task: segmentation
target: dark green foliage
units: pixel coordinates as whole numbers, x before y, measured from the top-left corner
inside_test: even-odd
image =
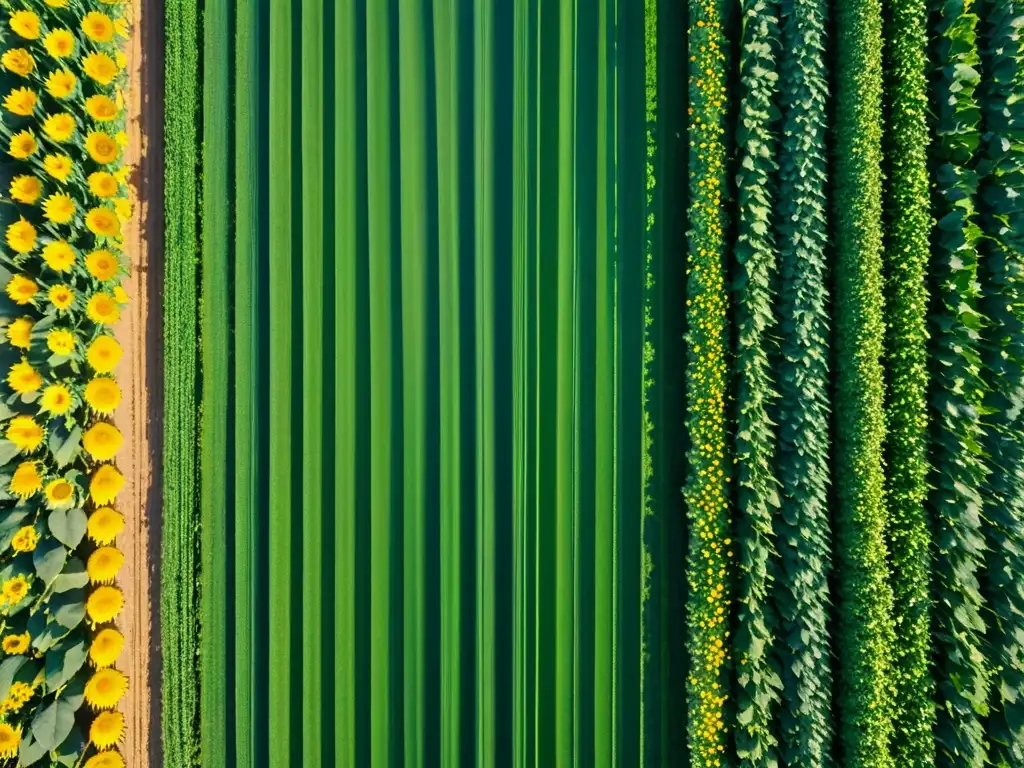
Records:
[[[893,756],[898,766],[926,768],[934,764],[934,686],[929,667],[931,535],[927,509],[927,385],[928,303],[927,276],[932,225],[927,162],[928,143],[927,20],[925,0],[887,0],[886,78],[887,124],[886,159],[887,163],[885,264],[886,278],[886,463],[888,470],[887,496],[895,628],[899,641],[894,645],[893,678],[895,684]]]
[[[884,341],[881,198],[882,80],[882,17],[880,0],[847,0],[837,5],[837,94],[835,155],[836,385],[836,429],[835,468],[838,505],[835,512],[839,613],[835,634],[839,656],[839,704],[845,765],[852,768],[894,766],[888,750],[892,732],[891,709],[892,590],[889,583],[885,531],[886,519],[882,457],[884,433],[884,391],[882,359]]]
[[[940,766],[984,765],[985,756],[984,718],[988,710],[989,668],[982,649],[986,623],[979,577],[985,558],[981,491],[988,471],[983,456],[984,431],[980,421],[986,391],[981,377],[980,332],[985,322],[979,312],[978,251],[979,230],[974,206],[979,184],[973,161],[980,142],[980,114],[975,92],[979,81],[976,33],[977,17],[963,0],[933,3],[933,75],[932,102],[935,115],[934,168],[937,229],[933,241],[931,274],[934,302],[932,321],[932,489],[929,500],[934,520],[936,541],[934,638],[939,707],[935,732]]]
[[[739,554],[739,622],[734,647],[737,664],[737,727],[735,738],[737,753],[742,765],[763,766],[778,764],[777,741],[772,725],[783,685],[772,654],[776,622],[770,599],[775,567],[772,520],[779,507],[778,485],[774,472],[775,436],[769,410],[775,397],[769,355],[774,326],[772,281],[776,267],[776,248],[772,219],[775,185],[777,143],[775,97],[778,77],[775,68],[779,45],[777,3],[764,0],[741,1],[743,35],[740,58],[741,98],[737,142],[739,156],[737,182],[739,236],[735,251],[738,272],[736,301],[737,331],[737,415],[736,448],[738,492],[737,526]]]
[[[782,340],[779,373],[777,473],[782,493],[782,505],[774,520],[780,560],[775,602],[780,621],[777,648],[784,688],[780,718],[783,763],[794,768],[818,768],[830,765],[835,720],[832,711],[832,663],[828,629],[831,532],[828,507],[829,483],[829,332],[826,246],[828,239],[827,207],[826,104],[828,89],[825,61],[827,0],[785,0],[779,4],[782,30],[779,94],[784,117],[782,141],[779,146],[779,184],[776,217],[779,233],[779,334]]]
[[[985,490],[987,602],[990,609],[986,640],[993,681],[987,725],[991,764],[1007,768],[1024,764],[1024,581],[1024,440],[1024,208],[1020,202],[1024,187],[1024,78],[1020,35],[1024,20],[1024,4],[1019,0],[990,0],[981,6],[984,85],[980,99],[984,131],[981,163],[980,222],[985,235],[982,245],[982,310],[989,322],[983,333],[983,355],[988,392],[985,446],[991,470]]]

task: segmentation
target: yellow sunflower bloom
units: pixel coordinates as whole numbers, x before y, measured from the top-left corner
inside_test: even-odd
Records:
[[[51,303],[59,310],[67,310],[72,304],[74,300],[74,294],[71,288],[66,285],[59,284],[51,287],[48,293],[48,297]]]
[[[20,274],[14,274],[6,287],[6,293],[12,301],[19,305],[25,305],[31,302],[38,290],[37,284],[32,280]]]
[[[23,130],[11,136],[9,146],[8,154],[17,159],[25,159],[34,154],[38,147],[38,145],[33,135],[28,130]]]
[[[21,739],[21,728],[16,728],[5,722],[0,724],[0,759],[13,759],[18,755]]]
[[[124,554],[115,547],[107,546],[96,549],[87,560],[87,570],[91,583],[98,584],[108,584],[113,582],[124,563]]]
[[[121,755],[116,751],[110,751],[97,754],[92,757],[84,764],[83,768],[125,768],[125,764]],[[110,0],[100,0],[104,2],[110,2]]]
[[[8,635],[3,638],[2,645],[3,652],[9,655],[19,655],[24,653],[28,650],[31,639],[30,633],[26,632],[21,634]]]
[[[50,195],[43,204],[44,216],[49,220],[57,224],[67,224],[73,219],[76,211],[76,206],[73,198],[66,193],[61,192]]]
[[[124,718],[120,712],[113,711],[111,712],[102,712],[97,715],[90,727],[90,741],[99,749],[105,749],[115,746],[124,736]]]
[[[119,386],[115,380],[107,377],[96,377],[87,384],[84,393],[84,398],[86,402],[92,409],[101,414],[108,415],[114,411],[120,402],[121,394]]]
[[[28,594],[30,585],[25,576],[20,574],[5,581],[0,588],[0,597],[2,597],[2,601],[10,605],[14,605],[21,601]]]
[[[23,500],[32,496],[42,488],[42,479],[39,474],[37,461],[23,461],[17,466],[10,482],[10,492]]]
[[[64,29],[55,29],[48,34],[44,40],[44,45],[48,53],[55,58],[65,58],[71,56],[74,51],[75,45],[75,39],[74,35],[70,30]]]
[[[12,89],[5,98],[4,103],[4,107],[9,111],[17,115],[24,116],[28,116],[33,113],[38,100],[38,98],[34,90],[26,87]]]
[[[24,349],[29,349],[31,345],[31,334],[34,324],[31,318],[22,317],[16,319],[9,324],[6,331],[6,335],[8,340],[13,346]]]
[[[105,198],[112,197],[118,193],[119,189],[119,183],[113,175],[107,172],[102,171],[98,171],[89,175],[88,180],[89,187],[91,192],[98,197]]]
[[[115,211],[106,207],[98,207],[90,210],[86,216],[86,225],[88,229],[96,235],[107,237],[117,237],[121,235],[120,222]]]
[[[41,195],[42,189],[42,185],[40,181],[37,177],[30,175],[18,175],[12,179],[10,187],[10,196],[15,201],[30,205],[35,203]]]
[[[48,243],[42,248],[42,257],[47,266],[59,273],[64,273],[70,271],[75,262],[76,255],[74,249],[65,240],[56,240]]]
[[[101,335],[95,339],[89,347],[87,353],[87,359],[91,367],[99,373],[108,373],[112,372],[122,357],[122,350],[120,345],[112,336]]]
[[[90,594],[86,604],[86,610],[89,617],[94,623],[100,624],[108,622],[117,617],[124,605],[124,599],[121,590],[116,587],[108,586],[100,586]]]
[[[106,164],[113,162],[118,158],[120,151],[117,142],[110,136],[106,133],[101,131],[90,131],[86,140],[86,148],[91,158],[97,163]]]
[[[33,526],[24,526],[18,530],[12,540],[12,546],[16,552],[29,552],[34,551],[38,542],[38,534],[36,530]]]
[[[8,226],[6,233],[6,239],[9,246],[15,251],[22,254],[31,252],[35,248],[36,242],[36,230],[34,226],[23,218],[19,218],[19,221],[13,223]]]
[[[65,142],[71,139],[75,132],[76,126],[76,122],[73,116],[68,113],[57,113],[46,118],[43,125],[44,132],[53,140],[59,142]]]
[[[96,671],[86,684],[84,693],[86,701],[95,710],[106,710],[113,709],[118,703],[127,689],[127,678],[118,670],[111,668],[104,668]],[[120,591],[112,587],[101,587],[88,598],[91,603],[97,593],[105,591],[116,592],[120,599]]]
[[[104,464],[95,471],[90,482],[90,495],[94,503],[101,506],[111,504],[123,488],[125,481],[124,476],[113,465]]]
[[[114,286],[113,295],[118,304],[125,305],[129,302],[129,297],[127,293],[120,284]]]
[[[20,10],[12,12],[9,21],[9,26],[16,34],[25,39],[33,40],[39,38],[39,18],[33,11]]]
[[[68,0],[45,0],[46,5],[51,7],[58,8],[64,8],[68,6]]]
[[[50,176],[61,182],[66,182],[73,170],[73,163],[71,159],[68,155],[60,154],[47,154],[43,160],[44,168]]]
[[[66,69],[60,69],[52,72],[46,79],[46,88],[48,93],[55,98],[62,99],[66,98],[74,92],[77,84],[77,78],[73,73]]]
[[[94,120],[103,122],[114,120],[118,115],[120,111],[112,99],[105,95],[101,94],[97,94],[87,98],[85,104],[87,112]]]
[[[119,219],[123,222],[127,222],[131,218],[132,208],[130,200],[126,198],[116,198],[114,201],[115,210]]]
[[[125,18],[119,18],[114,21],[115,32],[124,39],[128,39],[130,35],[128,23]]]
[[[36,422],[33,417],[25,415],[18,415],[9,420],[5,438],[11,442],[21,451],[33,451],[42,444],[44,433],[43,427]]]
[[[30,700],[34,694],[34,688],[31,684],[20,682],[14,682],[11,687],[9,698],[21,705]]]
[[[110,423],[100,421],[95,424],[87,430],[83,437],[83,448],[97,461],[107,461],[113,458],[120,449],[123,443],[123,437],[120,431]]]
[[[114,34],[114,25],[110,17],[103,13],[97,11],[93,11],[86,14],[81,23],[81,29],[91,40],[102,43],[106,43],[112,41]]]
[[[89,299],[86,309],[89,319],[98,324],[105,325],[112,325],[119,319],[120,311],[118,304],[113,296],[104,292],[98,292]]]
[[[124,637],[119,631],[113,628],[106,628],[97,633],[90,646],[89,653],[92,663],[98,668],[108,667],[114,664],[119,657],[124,645]]]
[[[114,59],[105,53],[97,52],[93,52],[84,57],[83,62],[84,70],[89,77],[101,85],[109,85],[118,74],[119,69]]]
[[[63,415],[72,407],[73,403],[72,393],[66,385],[62,384],[51,384],[45,388],[40,399],[40,407],[42,411],[57,415]]]
[[[104,249],[98,249],[88,254],[86,258],[86,265],[87,269],[92,276],[98,280],[103,281],[112,279],[117,273],[119,266],[118,260],[111,251]]]
[[[7,378],[7,382],[13,391],[20,394],[36,391],[42,385],[42,379],[40,375],[25,359],[11,366]]]
[[[64,479],[58,478],[50,482],[46,485],[45,492],[48,506],[53,509],[60,508],[66,508],[72,506],[74,502],[74,487]]]
[[[116,537],[123,529],[125,522],[124,517],[117,511],[111,507],[100,507],[94,511],[87,521],[87,531],[90,538],[99,545],[107,545],[113,542]]]
[[[75,350],[77,343],[76,337],[71,331],[62,328],[51,330],[47,336],[47,347],[54,353],[60,355],[69,355]]]
[[[6,51],[0,58],[0,62],[6,70],[23,77],[28,76],[34,69],[34,60],[27,50],[19,48]]]

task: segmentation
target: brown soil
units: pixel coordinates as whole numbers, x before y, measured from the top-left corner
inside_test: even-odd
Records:
[[[118,623],[127,640],[118,667],[129,677],[129,690],[120,707],[126,719],[126,738],[122,751],[129,768],[157,768],[161,764],[159,742],[159,664],[158,581],[160,506],[160,428],[162,404],[159,315],[159,273],[163,272],[158,247],[151,252],[148,243],[162,243],[160,190],[161,162],[161,73],[152,71],[141,51],[150,51],[148,60],[159,62],[163,57],[153,55],[153,29],[161,24],[155,3],[133,0],[133,34],[127,50],[130,84],[128,98],[130,143],[127,158],[133,169],[133,180],[136,190],[134,215],[126,230],[125,247],[130,263],[130,274],[123,286],[132,299],[116,330],[125,352],[117,373],[124,397],[114,419],[125,436],[125,448],[120,452],[119,465],[128,482],[118,501],[127,525],[118,542],[125,555],[125,565],[119,577],[126,605]]]

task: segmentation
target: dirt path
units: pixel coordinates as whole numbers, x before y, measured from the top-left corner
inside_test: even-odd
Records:
[[[160,18],[147,0],[133,0],[133,35],[127,51],[130,85],[128,97],[130,143],[127,158],[133,169],[133,179],[137,192],[134,213],[124,240],[132,271],[124,286],[132,300],[116,331],[125,353],[117,373],[124,395],[114,420],[127,439],[118,461],[127,481],[119,503],[127,524],[118,542],[126,557],[119,581],[125,594],[125,608],[119,623],[127,643],[118,666],[129,677],[129,690],[121,706],[128,730],[123,748],[128,768],[157,768],[160,764],[159,733],[158,582],[160,499],[159,455],[162,400],[159,349],[159,275],[163,267],[158,257],[154,265],[147,241],[162,243],[160,189],[161,164],[159,159],[160,135],[160,72],[152,73],[141,52],[146,49],[151,62],[162,60],[152,52],[159,49],[159,40],[151,40]]]

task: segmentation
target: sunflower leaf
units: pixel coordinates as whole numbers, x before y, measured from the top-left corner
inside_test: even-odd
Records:
[[[5,659],[0,665],[0,700],[6,699],[17,674],[28,660],[27,657],[19,655]]]
[[[55,537],[69,549],[74,550],[82,540],[86,531],[87,521],[87,514],[80,507],[68,510],[58,509],[52,511],[48,518],[48,527]]]
[[[63,429],[55,430],[49,442],[49,448],[57,465],[60,469],[72,462],[77,455],[80,445],[82,432],[80,426],[76,426],[67,434]]]
[[[85,615],[84,589],[73,589],[60,594],[56,594],[51,598],[50,605],[51,614],[58,624],[71,630],[80,624]]]
[[[84,587],[88,582],[88,575],[84,565],[80,559],[76,557],[72,557],[68,562],[61,574],[55,579],[53,589],[54,593],[60,593],[68,591],[72,589]]]
[[[46,670],[46,683],[49,691],[54,691],[73,677],[83,665],[87,656],[87,647],[84,638],[66,648],[55,648],[47,653],[45,662]]]
[[[62,744],[69,734],[74,725],[75,709],[66,701],[62,699],[57,699],[37,714],[32,722],[32,733],[39,745],[48,751],[55,749]]]
[[[38,545],[33,553],[33,563],[37,574],[44,583],[48,585],[61,571],[65,563],[67,555],[67,550],[57,542],[44,538]]]
[[[51,756],[56,763],[71,768],[78,764],[81,753],[86,747],[85,740],[77,724],[71,731],[61,745],[55,750]]]
[[[0,466],[4,465],[13,460],[20,452],[18,447],[12,442],[3,438],[0,442]]]
[[[23,767],[33,765],[45,755],[46,749],[35,740],[30,731],[23,739],[20,746],[19,755],[19,761],[18,765]]]
[[[21,526],[28,514],[28,510],[24,508],[16,508],[6,513],[0,521],[0,554],[6,551],[10,545],[13,538],[17,531]]]

